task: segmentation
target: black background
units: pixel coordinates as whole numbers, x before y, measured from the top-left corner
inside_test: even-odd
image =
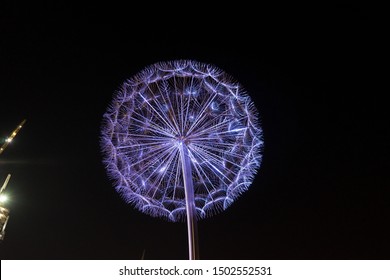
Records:
[[[375,69],[377,46],[373,16],[368,11],[353,9],[282,11],[233,6],[210,10],[207,5],[190,3],[188,7],[119,7],[113,11],[105,6],[63,6],[3,7],[0,11],[0,135],[3,140],[25,117],[28,121],[0,158],[0,177],[3,181],[9,172],[13,175],[6,191],[11,198],[7,205],[11,214],[4,241],[0,245],[0,259],[140,259],[144,251],[146,259],[187,259],[186,227],[184,223],[171,223],[144,215],[123,202],[108,179],[101,161],[99,138],[102,115],[121,83],[148,65],[160,61],[179,59],[191,59],[216,65],[235,77],[248,91],[260,112],[265,142],[263,163],[250,189],[225,212],[199,222],[200,253],[201,259],[389,259],[389,202],[386,191],[389,185],[387,157],[388,129],[386,106],[380,99],[382,92],[375,90]]]

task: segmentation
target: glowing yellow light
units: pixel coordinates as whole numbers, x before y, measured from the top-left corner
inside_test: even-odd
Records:
[[[3,203],[7,201],[8,199],[9,198],[5,195],[0,195],[0,203]]]

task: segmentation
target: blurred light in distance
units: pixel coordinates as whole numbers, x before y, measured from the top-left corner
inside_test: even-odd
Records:
[[[0,203],[6,202],[8,198],[6,195],[0,195]]]

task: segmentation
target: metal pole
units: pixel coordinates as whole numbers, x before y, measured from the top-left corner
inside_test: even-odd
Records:
[[[12,174],[8,174],[5,181],[0,190],[0,194],[5,190],[10,179],[11,175]]]
[[[0,155],[5,150],[8,145],[13,139],[17,134],[23,126],[25,124],[26,120],[23,120],[18,126],[11,134],[7,139],[6,137],[6,140],[2,146],[0,148]]]
[[[185,193],[186,206],[187,222],[188,242],[189,248],[189,259],[194,260],[199,259],[198,240],[196,212],[194,196],[194,190],[193,185],[191,164],[190,159],[188,154],[188,150],[185,143],[181,140],[179,143],[179,147],[181,156],[182,168]]]

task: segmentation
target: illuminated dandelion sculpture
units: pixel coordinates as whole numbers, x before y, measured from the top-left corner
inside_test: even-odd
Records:
[[[139,210],[152,216],[163,217],[173,222],[187,220],[190,259],[197,259],[197,243],[196,220],[224,210],[249,187],[261,163],[262,131],[258,123],[257,112],[249,96],[245,94],[241,86],[221,70],[211,65],[187,60],[154,63],[124,83],[122,87],[116,95],[103,120],[101,144],[108,173],[118,191],[126,202],[133,204]]]

